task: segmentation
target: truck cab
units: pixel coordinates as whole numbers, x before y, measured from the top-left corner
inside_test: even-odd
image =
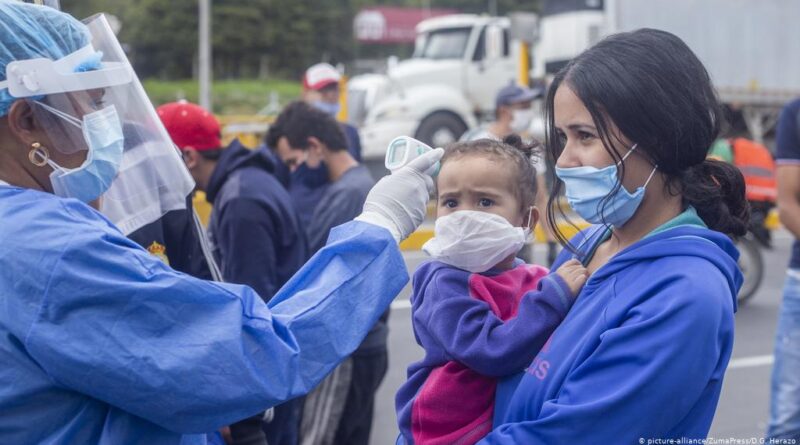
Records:
[[[382,159],[388,144],[394,137],[401,135],[412,136],[432,146],[442,146],[455,141],[467,130],[493,114],[495,93],[517,77],[517,54],[509,34],[510,22],[508,18],[471,15],[452,15],[425,20],[417,26],[417,35],[413,57],[389,67],[386,75],[371,74],[355,77],[348,83],[349,120],[360,128],[364,159],[372,160]]]

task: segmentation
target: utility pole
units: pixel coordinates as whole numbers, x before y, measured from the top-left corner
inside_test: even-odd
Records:
[[[212,57],[210,40],[211,22],[210,0],[199,0],[199,98],[199,102],[202,107],[208,110],[212,110],[211,89],[211,61]]]

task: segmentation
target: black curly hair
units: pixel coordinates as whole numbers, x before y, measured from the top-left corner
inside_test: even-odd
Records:
[[[332,117],[324,112],[302,101],[295,101],[286,106],[269,129],[265,138],[266,145],[272,149],[276,150],[278,141],[282,137],[286,137],[290,146],[296,149],[308,149],[308,137],[314,137],[321,141],[330,151],[341,151],[347,149],[347,141],[339,123]]]

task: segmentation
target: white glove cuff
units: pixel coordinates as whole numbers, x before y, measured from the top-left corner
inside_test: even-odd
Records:
[[[396,228],[396,224],[384,216],[376,212],[366,211],[354,219],[359,221],[374,225],[388,230],[397,243],[402,242],[402,237]]]

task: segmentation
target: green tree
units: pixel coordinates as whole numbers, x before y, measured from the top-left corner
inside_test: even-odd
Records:
[[[227,78],[256,77],[258,73],[260,55],[269,50],[269,34],[266,30],[268,23],[264,20],[270,8],[267,1],[261,0],[248,0],[235,2],[214,2],[212,13],[212,21],[214,64],[216,77]]]
[[[139,0],[123,18],[123,25],[120,39],[130,48],[129,56],[140,76],[145,77],[176,78],[190,78],[193,74],[194,61],[196,57],[198,40],[198,5],[196,0]]]

